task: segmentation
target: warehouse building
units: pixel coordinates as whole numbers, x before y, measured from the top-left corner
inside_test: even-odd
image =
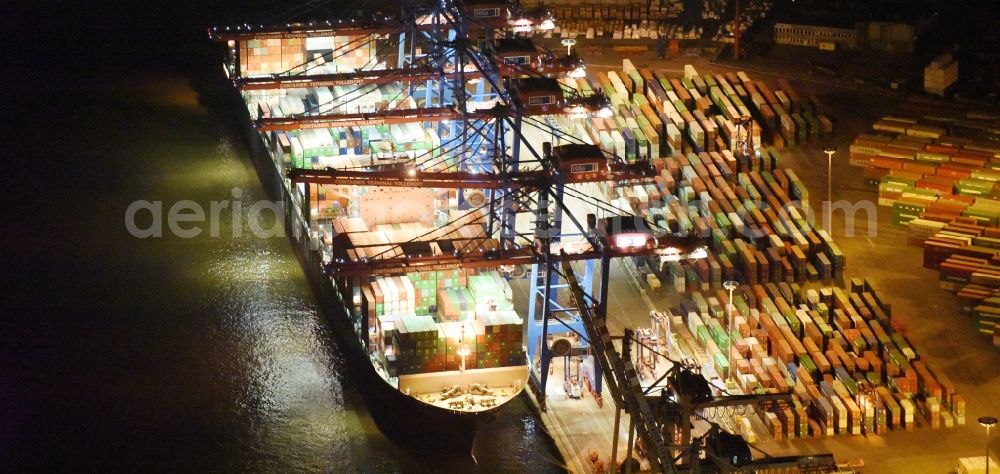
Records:
[[[774,39],[777,44],[812,47],[825,50],[843,49],[880,51],[891,53],[911,53],[914,47],[915,29],[912,25],[886,22],[858,22],[852,27],[840,27],[790,23],[776,23],[774,27]]]
[[[777,44],[812,47],[827,50],[831,50],[843,48],[850,49],[859,49],[858,32],[855,28],[842,28],[800,24],[778,23],[774,27],[774,39]]]

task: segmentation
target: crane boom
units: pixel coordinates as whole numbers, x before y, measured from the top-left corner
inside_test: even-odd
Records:
[[[508,174],[506,180],[500,180],[496,175],[466,172],[430,172],[411,170],[380,170],[366,171],[327,169],[323,170],[301,169],[288,170],[287,176],[292,182],[331,185],[384,186],[416,188],[463,189],[501,189],[527,187],[538,187],[544,184],[550,172],[543,170],[531,170]],[[654,175],[640,171],[609,172],[598,174],[582,174],[564,173],[563,184],[591,183],[613,181],[618,185],[647,183],[653,180]]]
[[[378,85],[396,82],[418,82],[432,79],[439,80],[455,80],[460,78],[461,74],[457,72],[439,72],[427,67],[411,67],[358,71],[347,73],[278,76],[244,77],[236,80],[239,90],[265,90],[376,84]],[[510,67],[505,64],[499,64],[499,71],[501,76],[518,78],[531,77],[531,73],[552,77],[561,77],[575,70],[573,66],[551,65],[529,71]],[[465,71],[463,77],[467,80],[482,78],[484,74],[480,71]]]
[[[633,419],[640,438],[649,449],[648,458],[654,472],[676,472],[667,443],[639,383],[638,376],[632,361],[622,357],[614,346],[604,318],[599,315],[592,314],[592,307],[585,299],[585,294],[568,262],[563,261],[563,273],[580,309],[597,361],[601,366],[607,376],[608,387],[614,396],[616,403],[621,403]]]
[[[335,256],[325,269],[329,276],[352,276],[385,275],[419,271],[432,271],[459,268],[487,268],[510,265],[525,265],[537,263],[543,259],[540,249],[527,245],[514,248],[501,249],[497,239],[487,236],[469,238],[413,240],[402,242],[352,246],[334,244]],[[654,247],[628,247],[624,248],[608,245],[607,254],[613,258],[631,256],[654,255],[667,248],[688,247],[694,245],[687,237],[661,237]],[[600,259],[603,253],[585,241],[577,243],[552,243],[551,258],[559,262],[567,262]],[[361,249],[374,246],[383,250],[375,257],[360,256],[354,249]],[[420,245],[434,243],[438,249],[424,247],[416,251],[405,248],[411,245]]]
[[[421,81],[435,78],[456,79],[460,76],[458,72],[441,73],[429,67],[408,67],[400,68],[355,71],[347,73],[337,73],[325,74],[251,77],[241,78],[236,81],[241,90],[260,90],[342,86],[353,85],[381,84],[412,81]],[[465,71],[465,77],[469,79],[482,77],[482,73],[478,71]]]
[[[396,124],[456,120],[462,118],[462,114],[451,107],[431,107],[416,109],[399,109],[376,112],[366,112],[339,114],[327,114],[297,117],[263,117],[257,120],[257,131],[293,131],[303,129],[345,127],[368,125]]]
[[[352,22],[346,25],[342,22],[332,21],[316,21],[307,23],[294,23],[282,25],[245,25],[214,27],[208,29],[210,39],[222,42],[231,41],[242,41],[256,39],[278,39],[341,36],[390,35],[411,28],[398,24],[389,24],[389,21],[384,21],[380,24],[357,25]],[[433,29],[434,25],[416,25],[417,30],[426,31]]]
[[[791,400],[792,396],[790,391],[785,393],[756,394],[740,395],[734,395],[722,397],[706,402],[692,404],[692,410],[695,411],[706,408],[751,405],[761,402],[772,401],[786,401]],[[658,403],[661,399],[661,395],[647,395],[646,398],[651,403]]]

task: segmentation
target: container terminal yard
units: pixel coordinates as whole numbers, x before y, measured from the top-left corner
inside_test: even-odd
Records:
[[[912,102],[867,127],[849,116],[849,107],[820,98],[823,86],[776,74],[695,62],[648,66],[638,58],[592,68],[577,55],[531,41],[556,29],[554,18],[543,10],[519,10],[499,1],[404,5],[400,15],[276,25],[214,26],[209,35],[227,48],[224,70],[241,95],[247,131],[265,185],[284,201],[295,248],[322,301],[340,311],[339,336],[355,345],[356,363],[371,365],[374,403],[408,410],[410,422],[452,441],[467,435],[472,455],[490,442],[475,435],[496,411],[518,396],[529,397],[571,472],[633,471],[682,472],[888,472],[892,469],[954,468],[958,455],[924,460],[918,439],[960,444],[981,439],[977,419],[997,407],[990,344],[997,331],[994,239],[999,208],[992,201],[995,115],[967,110],[942,111],[933,104]],[[839,211],[824,221],[824,187],[838,200],[872,203],[873,214]],[[921,319],[929,307],[953,301],[970,319]],[[967,357],[946,347],[974,343]],[[382,422],[384,431],[415,428]],[[895,451],[894,438],[915,448]],[[891,219],[875,205],[892,206]]]

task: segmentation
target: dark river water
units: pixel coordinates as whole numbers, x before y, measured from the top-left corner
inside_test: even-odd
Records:
[[[185,224],[204,230],[197,238],[172,236],[165,222],[171,205],[187,199],[207,210],[213,201],[241,201],[244,210],[265,197],[231,112],[222,100],[220,53],[201,36],[202,26],[178,25],[178,18],[196,21],[193,3],[178,15],[168,16],[169,5],[155,8],[175,26],[158,25],[153,36],[128,43],[120,28],[102,37],[90,26],[34,43],[27,39],[14,45],[23,49],[4,72],[21,81],[4,83],[6,116],[18,126],[6,134],[6,215],[3,234],[5,295],[0,338],[0,460],[3,471],[162,472],[558,472],[563,462],[524,399],[510,403],[483,436],[478,466],[464,456],[398,447],[375,426],[341,349],[285,239],[256,237],[228,211],[220,212],[218,237],[212,237],[209,222]],[[162,203],[164,237],[136,238],[125,228],[126,209],[138,199]],[[149,214],[140,214],[140,224],[152,224]],[[137,25],[155,24],[147,13]],[[108,10],[109,23],[123,16]]]

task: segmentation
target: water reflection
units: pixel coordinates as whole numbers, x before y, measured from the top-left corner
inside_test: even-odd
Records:
[[[261,239],[246,231],[234,235],[230,213],[222,213],[218,239],[205,232],[192,240],[172,237],[136,239],[123,226],[123,212],[135,200],[163,200],[165,210],[180,200],[192,200],[207,207],[211,201],[232,199],[232,190],[240,187],[243,212],[265,196],[234,124],[231,108],[165,104],[140,95],[160,88],[160,79],[177,85],[176,75],[141,76],[150,83],[140,88],[118,88],[110,79],[94,90],[76,81],[67,91],[51,91],[45,100],[62,105],[58,115],[26,98],[22,108],[34,112],[35,133],[53,135],[23,157],[74,157],[47,168],[43,178],[53,184],[53,192],[39,193],[32,179],[42,179],[38,173],[19,177],[31,193],[42,197],[36,205],[14,208],[49,235],[58,235],[39,252],[38,242],[14,232],[4,242],[20,250],[16,268],[38,280],[13,294],[25,322],[5,343],[17,344],[18,360],[0,370],[0,401],[13,400],[12,433],[1,432],[0,459],[15,453],[14,471],[249,472],[497,472],[552,472],[553,450],[523,403],[512,403],[489,432],[490,448],[477,468],[467,459],[442,459],[437,452],[414,453],[393,445],[374,425],[328,322],[320,311],[288,242],[282,238]],[[203,103],[226,104],[214,89],[199,90]]]
[[[255,470],[328,470],[393,472],[405,469],[406,454],[394,451],[379,433],[366,430],[366,414],[357,401],[344,396],[345,362],[309,290],[297,262],[284,238],[262,239],[249,232],[230,232],[234,217],[224,212],[220,226],[224,231],[203,274],[212,290],[204,303],[205,313],[219,316],[212,326],[212,344],[219,344],[228,360],[218,367],[218,376],[232,379],[234,417],[246,421],[247,439],[233,442],[246,442],[246,459],[240,467]],[[243,190],[239,198],[242,215],[236,221],[248,225],[252,203],[268,197],[252,182],[254,177],[237,172],[227,183]],[[218,167],[233,170],[246,170],[229,139],[223,139],[216,148]],[[233,198],[231,193],[218,199]]]

